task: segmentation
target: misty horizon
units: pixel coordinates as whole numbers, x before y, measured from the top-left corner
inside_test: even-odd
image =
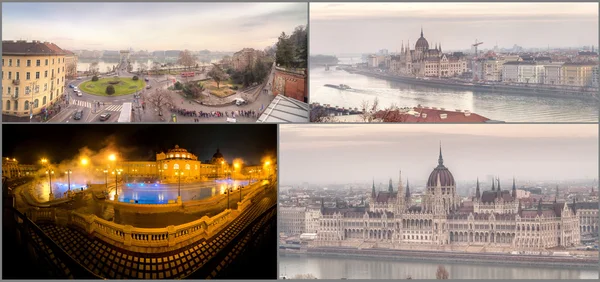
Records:
[[[410,40],[410,48],[414,50],[414,45],[419,37],[421,28],[431,48],[438,43],[442,45],[442,50],[469,50],[475,41],[484,42],[480,49],[492,49],[496,44],[501,48],[511,48],[514,44],[526,48],[562,48],[598,45],[598,3],[406,3],[310,3],[311,43],[311,54],[350,54],[373,53],[383,49],[393,52],[399,51],[403,43],[406,47]],[[535,15],[529,12],[535,8]]]
[[[139,50],[217,50],[225,52],[233,52],[246,48],[263,49],[276,43],[281,31],[291,35],[295,27],[308,24],[307,3],[302,3],[2,3],[2,40],[35,40],[52,42],[64,49],[83,50],[119,50],[132,48]]]
[[[438,163],[439,148],[441,140],[444,165],[452,172],[457,182],[474,182],[478,178],[485,184],[486,179],[492,175],[499,178],[509,187],[514,176],[518,183],[530,182],[598,179],[598,146],[597,125],[388,125],[353,125],[326,125],[318,126],[284,125],[280,126],[280,178],[282,185],[291,183],[332,184],[369,183],[375,178],[375,183],[387,183],[391,177],[396,184],[401,169],[403,181],[410,180],[411,185],[421,186]]]

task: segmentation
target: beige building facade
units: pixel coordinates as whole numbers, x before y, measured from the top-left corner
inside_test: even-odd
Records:
[[[65,63],[66,51],[52,43],[36,41],[2,41],[2,114],[23,117],[40,113],[43,109],[57,102],[65,91]]]

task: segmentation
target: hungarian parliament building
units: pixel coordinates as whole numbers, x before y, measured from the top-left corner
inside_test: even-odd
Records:
[[[414,244],[437,246],[475,246],[505,248],[527,251],[541,250],[561,246],[568,247],[580,244],[580,218],[575,205],[557,201],[544,203],[540,200],[537,205],[526,209],[522,207],[518,198],[514,178],[511,189],[503,190],[498,179],[494,181],[491,188],[484,191],[477,180],[476,192],[471,201],[462,201],[456,192],[456,185],[453,175],[444,164],[440,147],[438,163],[429,176],[422,201],[418,204],[412,199],[408,180],[405,188],[400,174],[399,184],[396,190],[390,185],[387,191],[376,192],[374,184],[367,208],[327,208],[322,205],[317,227],[317,237],[314,243],[318,245],[343,246],[355,246],[367,243],[377,244],[381,247]]]

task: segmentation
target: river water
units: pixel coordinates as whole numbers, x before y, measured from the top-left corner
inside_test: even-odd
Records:
[[[92,62],[98,62],[98,67],[100,72],[103,73],[107,71],[107,68],[110,68],[112,71],[112,68],[117,66],[119,62],[118,58],[111,60],[102,59],[104,60],[80,59],[77,64],[77,71],[84,72],[89,70],[89,67]],[[137,71],[140,64],[145,63],[149,69],[152,67],[154,60],[150,59],[142,59],[138,60],[131,60],[133,71]],[[173,59],[169,59],[166,61],[160,59],[156,61],[162,64],[168,62],[174,63],[177,61]],[[220,60],[215,59],[210,62],[212,63],[216,63]],[[209,64],[205,64],[198,62],[199,65],[211,65]],[[173,67],[182,67],[180,66],[174,65]]]
[[[349,108],[362,108],[363,100],[372,103],[377,97],[381,109],[393,105],[401,107],[413,107],[418,105],[456,110],[468,110],[493,120],[509,122],[598,122],[598,108],[600,103],[587,100],[547,97],[536,97],[507,94],[455,90],[413,85],[370,77],[359,74],[353,74],[331,67],[327,72],[324,67],[310,68],[310,102]],[[354,90],[344,91],[323,86],[326,84],[347,84]],[[354,63],[360,62],[360,58],[353,60]]]
[[[444,265],[448,272],[450,279],[598,279],[599,275],[598,270],[590,270],[532,267],[521,267],[486,264],[477,265],[462,263],[453,264],[429,262],[409,262],[372,258],[367,259],[361,258],[327,257],[296,254],[280,254],[279,261],[279,274],[291,278],[300,274],[310,274],[320,279],[405,279],[409,276],[415,279],[436,279],[436,271],[439,264]]]

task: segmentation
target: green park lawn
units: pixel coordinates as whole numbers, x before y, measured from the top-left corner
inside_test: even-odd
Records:
[[[107,78],[102,78],[97,81],[91,81],[91,80],[83,82],[79,87],[83,92],[90,94],[102,96],[114,96],[129,95],[141,90],[145,88],[145,83],[142,78],[136,81],[129,77],[111,77]],[[106,87],[109,85],[113,85],[115,89],[115,93],[110,95],[106,94]],[[113,84],[109,82],[118,82],[119,83]]]

